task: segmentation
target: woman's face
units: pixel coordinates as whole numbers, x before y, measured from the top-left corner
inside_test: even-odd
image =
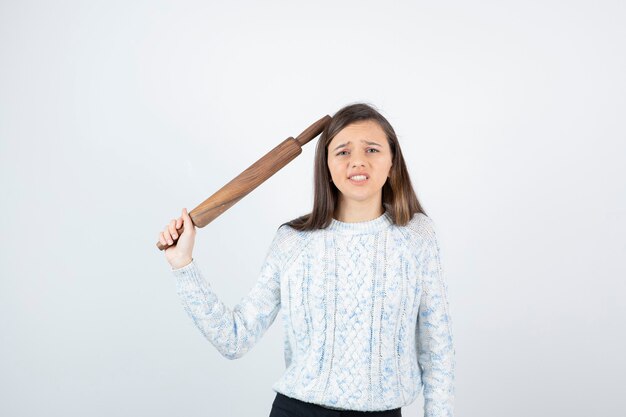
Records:
[[[332,180],[341,193],[342,197],[363,202],[372,201],[372,204],[379,204],[382,200],[382,188],[390,173],[392,162],[392,153],[385,134],[379,124],[373,120],[367,120],[352,123],[342,129],[332,140],[328,146],[328,165]],[[364,173],[367,179],[360,178],[350,179],[354,175]]]

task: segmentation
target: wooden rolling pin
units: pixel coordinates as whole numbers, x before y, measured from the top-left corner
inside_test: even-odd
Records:
[[[303,131],[297,138],[289,137],[257,161],[192,210],[189,215],[194,225],[200,228],[204,227],[289,163],[302,152],[302,146],[320,134],[331,120],[330,116],[326,115]],[[172,245],[163,245],[157,241],[157,246],[161,251],[176,244],[177,238]],[[183,232],[184,226],[176,230],[179,237]]]

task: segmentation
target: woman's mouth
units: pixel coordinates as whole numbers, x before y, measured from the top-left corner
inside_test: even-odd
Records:
[[[367,176],[363,175],[358,175],[350,177],[349,178],[350,183],[351,183],[355,185],[362,185],[366,184],[369,180],[369,178]]]

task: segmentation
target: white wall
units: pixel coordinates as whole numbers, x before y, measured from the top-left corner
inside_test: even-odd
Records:
[[[286,1],[211,2],[207,1],[17,1],[0,3],[0,231],[0,414],[4,416],[268,415],[274,395],[270,388],[284,370],[280,316],[257,346],[239,361],[227,361],[200,335],[181,307],[165,257],[155,248],[158,232],[185,207],[190,210],[287,137],[297,135],[311,123],[349,103],[363,101],[377,106],[396,129],[419,198],[439,228],[453,318],[457,357],[457,416],[618,416],[623,410],[616,398],[623,393],[626,254],[625,138],[626,90],[626,5],[621,1],[572,2],[545,0],[460,2]],[[232,307],[253,285],[276,226],[311,209],[314,141],[299,157],[208,226],[198,230],[195,257],[221,298]],[[404,415],[421,415],[422,397],[403,410]]]

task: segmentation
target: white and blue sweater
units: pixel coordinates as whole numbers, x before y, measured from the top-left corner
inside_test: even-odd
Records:
[[[416,213],[406,227],[396,226],[386,212],[374,220],[352,223],[334,220],[326,229],[301,232],[286,225],[279,227],[270,246],[257,281],[248,294],[231,309],[222,302],[203,278],[195,260],[181,268],[172,270],[184,308],[203,335],[228,359],[239,358],[251,349],[274,321],[280,310],[283,316],[285,372],[271,389],[290,397],[338,410],[379,411],[410,405],[424,388],[424,417],[453,417],[455,360],[446,282],[441,265],[439,246],[432,219],[422,213]]]

